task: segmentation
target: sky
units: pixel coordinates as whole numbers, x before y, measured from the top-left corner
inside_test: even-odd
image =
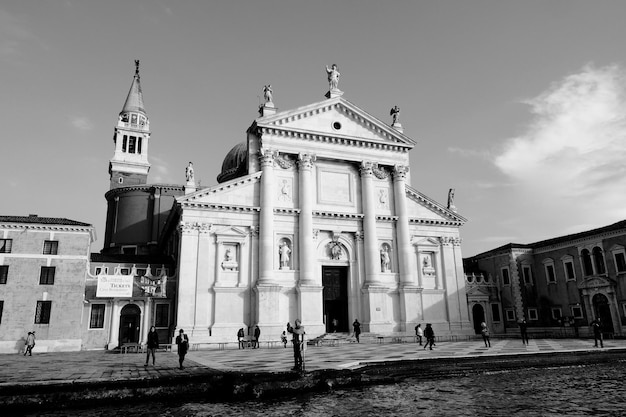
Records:
[[[418,143],[411,152],[411,186],[445,206],[449,187],[455,189],[454,205],[468,221],[461,229],[463,256],[468,257],[511,242],[528,243],[604,226],[626,218],[626,24],[626,1],[528,0],[388,1],[360,0],[252,0],[248,1],[122,0],[6,0],[0,3],[0,194],[0,214],[63,217],[92,224],[97,229],[93,252],[102,249],[106,208],[104,195],[109,188],[108,162],[113,155],[113,132],[134,75],[134,59],[139,59],[144,102],[151,126],[149,183],[184,184],[186,163],[193,160],[196,179],[204,186],[214,185],[226,152],[245,139],[245,132],[256,117],[264,85],[271,84],[279,111],[322,101],[328,88],[325,66],[337,63],[343,97],[380,120],[390,122],[389,109],[399,105],[404,133]]]

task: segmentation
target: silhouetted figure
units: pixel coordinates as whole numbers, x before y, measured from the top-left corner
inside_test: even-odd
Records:
[[[490,344],[490,333],[488,328],[485,322],[482,322],[481,325],[481,333],[483,338],[484,344],[485,342],[485,347],[491,347]]]
[[[360,327],[361,325],[358,320],[359,319],[355,319],[355,320],[353,323],[354,334],[358,344],[359,342],[360,344],[360,340],[359,338],[361,331]]]
[[[184,359],[187,352],[189,348],[189,340],[187,335],[185,334],[183,329],[180,329],[179,334],[176,338],[176,343],[178,348],[179,364],[179,369],[184,369],[183,364]]]
[[[520,329],[521,336],[523,344],[527,344],[526,345],[529,343],[528,340],[527,325],[526,320],[522,319],[518,324]]]
[[[591,322],[591,326],[593,331],[594,337],[594,347],[598,347],[598,340],[600,343],[600,347],[603,348],[602,329],[602,324],[600,318],[596,318],[595,320]]]
[[[431,351],[435,341],[435,334],[431,324],[427,322],[425,330],[424,331],[424,336],[426,339],[426,341],[424,345],[424,349],[429,346]]]

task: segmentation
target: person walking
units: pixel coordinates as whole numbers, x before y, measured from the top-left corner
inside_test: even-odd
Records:
[[[523,344],[524,344],[528,345],[528,341],[527,324],[525,319],[523,319],[518,323],[520,330],[520,332]]]
[[[24,356],[26,356],[27,352],[31,357],[32,355],[32,349],[34,348],[35,344],[35,331],[31,331],[33,332],[28,332],[27,338],[25,343],[25,347]]]
[[[283,331],[281,335],[281,342],[283,343],[284,347],[285,349],[287,345],[287,340],[286,331]]]
[[[183,364],[184,359],[189,347],[189,340],[187,335],[185,334],[183,329],[180,329],[179,334],[176,338],[176,343],[178,348],[179,364],[179,369],[184,369]]]
[[[481,332],[485,346],[485,347],[489,348],[491,347],[490,342],[490,333],[487,325],[484,321],[481,324]]]
[[[158,334],[156,330],[155,326],[152,326],[147,336],[147,350],[146,361],[144,366],[148,366],[150,356],[152,356],[152,365],[155,366],[155,352],[159,347],[159,341]]]
[[[361,331],[360,327],[361,325],[358,320],[359,319],[355,319],[355,320],[353,323],[354,334],[356,339],[357,343],[360,343],[360,335]]]
[[[426,341],[424,345],[424,349],[426,349],[426,347],[430,346],[430,350],[432,350],[432,348],[435,343],[435,334],[431,324],[427,322],[425,330],[424,328],[424,336],[426,339]]]
[[[245,334],[243,328],[240,328],[237,333],[238,343],[239,349],[244,349],[245,347],[244,340]]]
[[[424,335],[424,333],[420,323],[418,324],[417,324],[415,328],[416,338],[419,343],[420,347],[422,344],[422,339]]]
[[[257,326],[255,326],[254,335],[255,340],[254,344],[254,348],[259,348],[259,338],[261,333],[260,329],[257,324]]]
[[[591,322],[591,326],[593,331],[594,337],[594,347],[598,347],[598,340],[600,343],[600,347],[603,348],[602,329],[602,324],[600,318],[596,318],[595,320]]]
[[[303,326],[301,326],[301,322],[298,318],[295,321],[295,327],[291,327],[290,323],[287,323],[287,332],[292,333],[292,340],[294,356],[294,367],[291,369],[294,371],[303,371],[303,364],[302,351],[305,331]]]

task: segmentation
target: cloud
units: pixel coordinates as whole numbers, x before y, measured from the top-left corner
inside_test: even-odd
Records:
[[[151,172],[152,178],[149,182],[170,184],[171,183],[178,183],[181,181],[173,181],[171,177],[169,167],[167,162],[163,159],[153,155],[152,154],[149,158],[151,165]],[[184,175],[184,169],[182,172],[181,177]]]
[[[71,125],[75,128],[82,131],[88,131],[93,130],[94,127],[91,121],[85,117],[72,117],[70,120]]]
[[[535,98],[525,101],[530,107],[532,119],[522,134],[506,141],[500,153],[496,154],[494,164],[513,181],[527,191],[533,191],[525,197],[539,201],[548,201],[547,206],[575,211],[580,215],[593,213],[618,214],[626,204],[626,195],[623,191],[626,184],[626,74],[617,64],[599,68],[589,64],[579,72],[568,76],[553,85]]]

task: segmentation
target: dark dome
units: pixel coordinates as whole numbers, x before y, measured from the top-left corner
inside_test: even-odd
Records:
[[[225,182],[241,176],[246,175],[247,171],[248,153],[247,142],[241,142],[230,150],[223,161],[221,173],[217,177],[218,184],[219,183]]]

